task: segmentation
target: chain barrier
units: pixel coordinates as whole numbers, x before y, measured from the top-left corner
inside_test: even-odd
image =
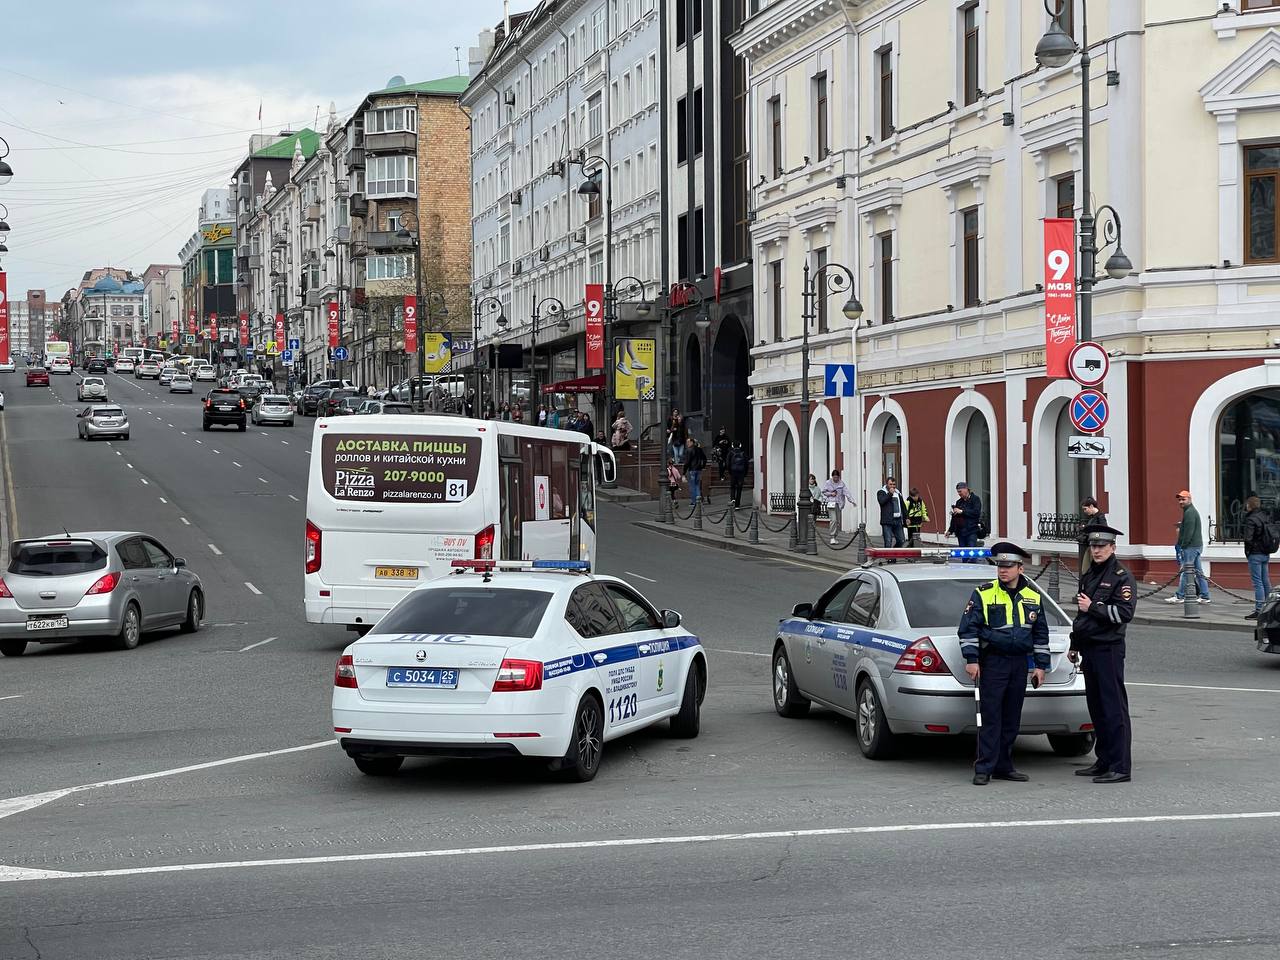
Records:
[[[705,514],[704,518],[705,522],[713,525],[717,525],[723,522],[726,515],[730,512],[727,506],[723,512],[719,515],[714,517]]]
[[[865,538],[865,531],[860,531],[854,533],[845,543],[837,545],[828,544],[828,548],[833,551],[841,551],[846,550],[858,542],[860,535]]]
[[[1180,580],[1182,573],[1178,571],[1170,577],[1170,579],[1163,584],[1152,589],[1136,594],[1135,600],[1145,599],[1161,592]]]
[[[682,514],[677,511],[675,513],[676,518],[680,520],[691,520],[698,506],[696,504],[690,507],[689,514]]]
[[[1256,603],[1255,596],[1246,596],[1235,592],[1225,587],[1212,578],[1206,577],[1207,581],[1218,590],[1226,594],[1239,600],[1251,603]]]
[[[746,514],[746,518],[744,524],[738,528],[736,521],[736,514],[734,514],[735,518],[735,526],[739,531],[744,533],[748,532],[751,526],[752,519],[752,512],[748,511]]]
[[[776,528],[772,527],[762,519],[760,521],[760,525],[764,527],[767,530],[774,533],[782,533],[787,531],[788,527],[795,522],[795,516],[788,516],[788,517],[781,527]]]

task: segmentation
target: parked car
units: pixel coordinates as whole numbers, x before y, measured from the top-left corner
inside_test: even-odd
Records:
[[[253,406],[251,412],[252,422],[256,425],[268,423],[282,423],[288,426],[294,426],[295,411],[287,396],[272,394],[262,394]]]
[[[188,633],[198,630],[206,610],[201,579],[156,539],[139,532],[87,532],[15,541],[11,548],[11,561],[0,582],[0,653],[10,658],[22,655],[29,643],[65,643],[85,637],[113,637],[118,648],[127,650],[137,647],[144,632],[175,626]]]
[[[45,368],[38,366],[33,367],[29,367],[26,372],[26,386],[49,386],[49,373]]]
[[[79,422],[77,428],[79,438],[85,440],[101,437],[113,437],[125,440],[129,439],[130,426],[124,410],[116,404],[95,404],[81,410],[77,415]]]
[[[296,405],[297,412],[302,415],[318,416],[321,399],[331,390],[337,388],[345,388],[354,389],[354,384],[348,380],[328,379],[313,383],[305,388],[300,399]]]
[[[169,393],[187,393],[189,394],[193,392],[193,382],[191,377],[184,373],[177,373],[169,380]]]
[[[108,390],[106,382],[101,376],[86,376],[78,382],[77,391],[77,399],[82,402],[91,400],[104,401],[108,400]]]
[[[207,432],[213,425],[235,426],[243,433],[247,428],[247,412],[245,400],[237,391],[229,388],[214,388],[207,394],[204,404],[202,429]]]

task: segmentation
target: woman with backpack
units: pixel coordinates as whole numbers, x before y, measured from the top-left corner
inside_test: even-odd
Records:
[[[1256,620],[1262,607],[1271,591],[1269,572],[1270,557],[1280,545],[1280,530],[1261,507],[1260,497],[1250,494],[1245,503],[1246,512],[1244,520],[1244,549],[1255,594],[1255,609],[1245,617]]]

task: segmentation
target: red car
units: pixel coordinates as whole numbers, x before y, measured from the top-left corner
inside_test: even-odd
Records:
[[[30,387],[38,385],[49,386],[50,383],[48,371],[41,367],[33,367],[27,369],[26,376],[26,386]]]

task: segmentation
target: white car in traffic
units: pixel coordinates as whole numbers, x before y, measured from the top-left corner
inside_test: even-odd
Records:
[[[623,580],[587,573],[585,561],[506,561],[456,560],[455,567],[467,571],[421,584],[390,610],[368,634],[345,648],[336,666],[332,702],[333,728],[339,743],[361,771],[372,776],[396,773],[406,756],[439,757],[527,756],[545,758],[570,780],[587,781],[596,776],[605,742],[668,719],[674,736],[696,737],[707,683],[707,661],[700,641],[683,627],[678,612],[657,609]]]
[[[114,369],[116,374],[132,374],[135,370],[135,362],[132,358],[126,357],[121,357],[117,359]]]
[[[72,363],[67,357],[54,357],[49,368],[51,374],[61,374],[70,375],[72,372]]]
[[[194,367],[194,380],[199,381],[216,381],[217,377],[216,368],[208,364],[202,364]]]

